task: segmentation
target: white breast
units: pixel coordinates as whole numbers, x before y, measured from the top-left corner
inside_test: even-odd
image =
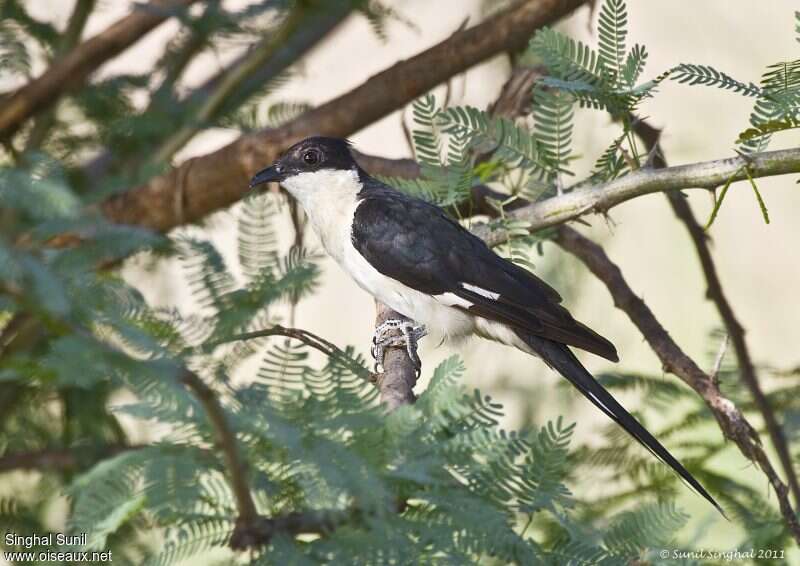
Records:
[[[338,170],[326,169],[314,172],[305,172],[288,178],[281,183],[300,203],[308,215],[311,225],[328,253],[341,265],[344,252],[343,244],[350,241],[350,233],[354,211],[358,203],[357,196],[362,186],[356,170]]]

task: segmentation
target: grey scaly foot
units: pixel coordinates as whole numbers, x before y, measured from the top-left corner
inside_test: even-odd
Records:
[[[418,341],[427,334],[426,328],[422,325],[417,326],[411,321],[399,319],[388,319],[376,328],[373,336],[371,353],[375,361],[375,371],[382,374],[384,370],[382,363],[385,349],[389,347],[405,346],[408,355],[415,367],[418,375],[421,370],[421,362],[417,353]],[[398,330],[403,334],[397,335],[392,332]]]

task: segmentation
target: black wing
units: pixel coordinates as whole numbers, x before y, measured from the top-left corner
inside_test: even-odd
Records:
[[[560,303],[562,298],[554,289],[531,273],[494,253],[485,243],[450,218],[439,207],[403,194],[372,179],[365,179],[365,188],[359,195],[362,201],[355,212],[352,237],[354,246],[379,272],[421,292],[432,295],[451,293],[471,303],[470,313],[509,325],[516,330],[586,350],[613,361],[618,361],[617,351],[610,342],[574,319]]]

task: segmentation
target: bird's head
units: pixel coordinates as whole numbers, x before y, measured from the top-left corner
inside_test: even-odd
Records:
[[[317,178],[319,173],[335,173],[340,171],[350,173],[357,172],[358,167],[350,151],[350,144],[346,139],[326,137],[309,137],[297,143],[289,148],[268,167],[260,171],[251,179],[250,184],[251,189],[270,182],[280,183],[293,192],[292,187],[298,184],[297,180]]]

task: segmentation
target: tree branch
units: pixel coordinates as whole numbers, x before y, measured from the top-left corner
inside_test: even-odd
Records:
[[[375,381],[371,373],[357,363],[341,349],[327,340],[305,330],[275,325],[267,329],[248,332],[233,335],[221,340],[208,344],[205,348],[212,349],[223,344],[239,341],[275,336],[282,336],[297,340],[318,351],[345,364],[357,375],[369,381]]]
[[[745,340],[745,330],[739,322],[723,290],[708,243],[708,235],[697,221],[687,199],[677,191],[666,194],[674,213],[687,229],[696,251],[707,283],[707,296],[715,305],[725,326],[737,357],[742,379],[750,392],[755,404],[763,418],[772,443],[777,453],[795,500],[795,505],[800,504],[800,485],[792,463],[791,453],[784,433],[760,385],[756,371]],[[654,151],[653,166],[658,169],[668,166],[659,142],[661,131],[642,120],[635,120],[633,130],[642,139],[649,151]]]
[[[349,0],[316,0],[312,2],[313,8],[304,10],[301,16],[302,20],[296,31],[281,44],[275,53],[226,99],[222,112],[239,106],[262,89],[264,85],[287,69],[313,49],[342,23],[354,11],[354,3]],[[215,90],[225,75],[224,71],[205,82],[189,95],[186,102],[193,104],[207,97]],[[246,52],[228,66],[232,68],[240,66],[250,57],[250,53]]]
[[[510,219],[524,221],[532,231],[555,226],[589,213],[602,213],[617,205],[637,197],[653,193],[674,191],[693,188],[713,188],[725,183],[730,177],[735,181],[748,179],[744,169],[748,167],[752,178],[773,176],[800,172],[800,147],[754,154],[747,158],[739,157],[697,163],[660,169],[639,169],[623,177],[604,183],[577,188],[570,192],[521,207],[507,215]],[[491,245],[502,243],[508,238],[503,230],[490,231],[488,226],[477,226],[474,231]]]
[[[376,376],[377,385],[380,392],[380,398],[388,411],[392,411],[403,405],[415,403],[416,398],[413,389],[417,381],[417,372],[404,347],[389,347],[384,350],[384,360],[377,360],[384,367],[384,372]],[[376,327],[390,319],[411,320],[377,301],[376,302]]]
[[[5,99],[0,107],[0,139],[7,139],[29,118],[55,101],[64,93],[73,90],[83,84],[89,75],[101,65],[134,43],[143,36],[175,13],[179,9],[187,6],[198,0],[153,0],[150,4],[137,7],[132,13],[118,21],[104,31],[79,45],[62,58],[39,77],[21,88]]]
[[[256,45],[234,66],[228,68],[220,78],[215,87],[197,108],[190,123],[185,124],[165,140],[153,153],[150,163],[157,164],[167,161],[181,148],[205,125],[217,115],[230,96],[234,92],[267,61],[272,57],[295,31],[303,20],[303,13],[306,9],[303,5],[293,8],[275,32],[264,38]]]
[[[639,330],[658,357],[666,371],[679,377],[702,397],[716,419],[726,437],[734,442],[745,457],[756,463],[767,477],[777,496],[780,509],[789,530],[795,540],[800,544],[800,524],[789,500],[787,486],[780,480],[762,447],[756,432],[736,406],[721,394],[717,383],[683,352],[655,317],[643,300],[634,293],[623,277],[619,267],[610,260],[601,247],[567,226],[562,226],[557,229],[555,240],[561,247],[578,258],[599,279],[605,284],[613,298],[615,306],[624,312]]]
[[[187,160],[181,166],[151,180],[146,184],[109,198],[100,207],[107,218],[118,223],[144,226],[163,232],[180,225],[198,220],[208,214],[238,201],[247,189],[248,180],[257,169],[274,160],[278,153],[299,139],[313,134],[347,136],[404,105],[454,75],[499,53],[524,46],[535,29],[553,22],[583,4],[585,0],[525,0],[473,27],[456,33],[447,39],[415,56],[399,63],[372,77],[351,91],[303,115],[281,127],[245,136],[213,153]]]
[[[227,96],[217,114],[223,113],[242,104],[260,90],[267,83],[286,70],[313,49],[353,12],[353,4],[348,0],[327,2],[311,11],[304,11],[304,20],[296,31],[281,44],[274,54],[270,57],[241,84]],[[179,102],[181,106],[201,106],[209,98],[229,71],[246,64],[252,53],[248,51],[228,65],[226,69],[209,79]],[[85,177],[93,180],[105,175],[113,164],[115,157],[112,148],[106,148],[82,166],[82,172]],[[192,45],[187,45],[185,59],[178,67],[170,70],[173,77],[177,77],[183,65],[188,64],[192,54]],[[148,110],[153,108],[157,100],[157,96],[151,99]],[[161,85],[170,84],[166,78]]]
[[[60,39],[54,59],[50,66],[58,63],[63,55],[73,49],[80,40],[81,35],[88,19],[95,7],[96,0],[76,0],[66,28]],[[25,152],[39,148],[55,122],[56,112],[51,108],[37,116],[30,134],[25,145]]]
[[[343,510],[319,510],[300,512],[294,512],[272,518],[260,517],[252,523],[245,525],[242,521],[238,521],[228,545],[234,550],[242,551],[268,544],[275,534],[281,533],[292,536],[307,533],[319,534],[323,535],[331,532],[343,525],[357,521],[361,514],[355,509]]]
[[[142,447],[133,445],[112,444],[98,447],[49,448],[35,451],[8,453],[0,457],[0,473],[21,470],[33,470],[40,471],[50,469],[50,470],[69,471],[79,467],[84,462],[91,462],[95,460],[110,457],[125,451],[134,450]]]
[[[258,518],[256,507],[250,491],[246,464],[240,454],[235,434],[229,426],[222,406],[216,396],[215,392],[198,376],[193,372],[184,367],[180,376],[180,381],[195,395],[206,412],[216,437],[216,444],[222,452],[227,472],[226,477],[235,496],[239,516],[237,520],[237,526],[241,524],[245,528],[254,524]]]

